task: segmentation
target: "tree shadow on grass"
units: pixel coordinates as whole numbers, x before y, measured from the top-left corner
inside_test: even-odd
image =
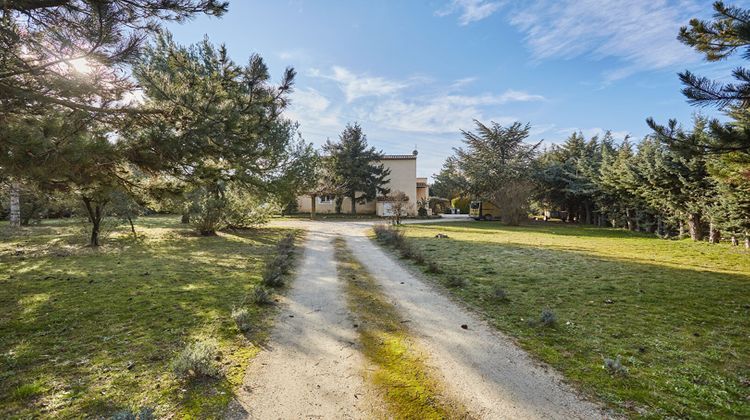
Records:
[[[515,232],[520,231],[554,235],[559,236],[568,236],[592,238],[619,238],[623,239],[632,238],[655,238],[654,234],[643,232],[634,232],[623,229],[600,227],[587,225],[569,224],[558,222],[528,222],[518,226],[509,226],[498,221],[489,222],[485,221],[477,222],[464,221],[460,222],[411,224],[409,227],[446,229],[448,231],[458,229],[465,231],[474,233],[495,234],[498,232]]]
[[[225,349],[222,362],[234,368],[247,363],[247,352],[232,351],[264,337],[264,329],[272,307],[251,307],[259,332],[242,338],[230,316],[232,307],[239,304],[259,281],[265,261],[274,251],[274,246],[286,229],[266,229],[237,234],[223,234],[210,238],[167,237],[158,243],[136,244],[114,252],[85,254],[66,257],[45,256],[24,258],[8,255],[0,256],[0,307],[4,308],[0,325],[0,416],[33,416],[43,412],[56,415],[110,415],[112,409],[146,401],[156,406],[187,409],[191,400],[202,399],[200,406],[211,407],[231,398],[232,387],[221,381],[199,386],[179,400],[174,399],[183,386],[169,374],[170,358],[188,342],[205,335],[216,337]],[[43,377],[45,393],[27,401],[12,401],[6,391]],[[237,381],[234,376],[222,381]]]

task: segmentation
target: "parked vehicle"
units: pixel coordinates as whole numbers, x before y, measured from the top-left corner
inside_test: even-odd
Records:
[[[470,208],[469,215],[476,220],[484,220],[491,221],[499,218],[500,214],[499,209],[495,205],[488,201],[475,200],[470,203]]]

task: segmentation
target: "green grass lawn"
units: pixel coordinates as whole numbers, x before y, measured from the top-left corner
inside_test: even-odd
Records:
[[[494,326],[516,338],[522,347],[559,370],[575,385],[629,415],[646,417],[701,418],[750,418],[750,252],[725,245],[662,240],[649,236],[619,230],[568,226],[551,223],[509,228],[495,222],[421,225],[404,226],[408,242],[429,261],[435,261],[445,273],[429,275],[450,288],[452,294],[487,317]],[[603,359],[618,357],[628,370],[628,374],[612,374],[603,368]],[[554,313],[557,322],[551,327],[541,326],[540,313],[546,308]],[[497,299],[494,293],[497,287],[507,292],[507,300]],[[465,285],[456,287],[461,281],[449,281],[453,275],[465,279]],[[449,235],[448,239],[433,238],[438,232]]]
[[[125,409],[153,408],[157,416],[206,418],[220,416],[242,380],[246,367],[267,335],[273,306],[247,305],[257,327],[247,334],[241,334],[230,316],[231,311],[259,283],[265,261],[272,257],[276,241],[291,230],[265,228],[241,233],[222,233],[213,237],[198,237],[175,217],[146,217],[136,221],[141,240],[131,239],[125,226],[116,230],[99,250],[88,249],[80,224],[74,221],[51,221],[11,236],[6,227],[0,238],[0,418],[63,417],[91,417],[108,416]],[[180,380],[171,371],[170,364],[176,354],[188,343],[201,338],[213,338],[219,342],[218,362],[224,373],[219,379]]]

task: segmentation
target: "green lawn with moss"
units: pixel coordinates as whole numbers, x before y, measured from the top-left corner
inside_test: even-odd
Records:
[[[729,246],[660,239],[622,230],[568,226],[549,222],[511,228],[495,222],[459,223],[405,226],[406,242],[427,261],[418,266],[426,272],[435,270],[427,265],[433,261],[441,272],[426,274],[447,287],[451,294],[485,316],[496,328],[516,338],[522,347],[556,368],[581,389],[629,416],[687,418],[750,418],[750,252]],[[604,369],[604,359],[619,358],[628,373],[614,373]],[[545,327],[539,318],[544,310],[553,312],[555,323]],[[434,238],[439,232],[450,236],[446,239]]]
[[[100,250],[89,249],[79,221],[48,221],[13,235],[6,228],[1,230],[0,258],[0,418],[63,417],[107,417],[126,410],[153,409],[157,417],[207,418],[220,416],[241,383],[248,364],[268,335],[273,305],[245,304],[255,325],[247,334],[240,333],[230,314],[260,282],[264,264],[274,256],[276,242],[291,230],[266,228],[237,233],[221,233],[212,237],[200,237],[175,217],[148,217],[137,220],[138,239],[133,239],[125,226],[115,228]],[[169,366],[177,353],[192,341],[210,338],[218,343],[217,363],[223,374],[215,379],[179,379]]]

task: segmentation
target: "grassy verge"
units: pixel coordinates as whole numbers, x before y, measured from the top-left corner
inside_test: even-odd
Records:
[[[353,256],[347,248],[343,239],[337,238],[335,244],[338,275],[344,280],[349,307],[356,316],[359,322],[357,330],[363,347],[363,352],[368,361],[376,367],[369,378],[378,388],[384,396],[394,418],[428,419],[449,418],[460,418],[463,411],[461,407],[441,396],[440,384],[430,377],[395,307],[387,301],[378,286],[366,270]]]
[[[3,233],[0,249],[0,417],[104,417],[150,407],[158,417],[201,418],[220,416],[240,384],[249,361],[258,351],[257,344],[266,338],[273,306],[247,302],[245,321],[252,327],[243,335],[230,314],[260,282],[265,263],[274,257],[277,242],[291,230],[266,228],[240,233],[221,233],[214,237],[199,237],[174,217],[149,217],[138,220],[139,240],[130,239],[126,229],[116,229],[103,248],[96,251],[79,245],[86,242],[79,225],[72,221],[50,221],[39,227],[26,228],[17,234]],[[187,344],[207,338],[216,343],[216,362],[222,373],[216,378],[184,380],[173,374],[172,361]]]
[[[543,224],[510,228],[496,223],[453,223],[429,225],[410,225],[402,228],[409,251],[405,253],[413,265],[446,287],[452,294],[487,317],[497,328],[517,338],[525,349],[564,373],[573,383],[627,414],[641,417],[750,418],[750,256],[746,251],[725,245],[661,240],[648,236],[617,230]],[[434,238],[439,233],[447,234],[449,238]],[[618,355],[623,368],[617,368]]]

